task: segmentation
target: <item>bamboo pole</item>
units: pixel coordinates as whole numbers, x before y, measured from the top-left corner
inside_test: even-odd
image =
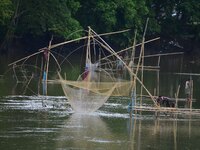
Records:
[[[160,88],[160,70],[157,70],[157,96],[161,95],[159,94]],[[160,62],[161,56],[160,57],[159,55],[158,60],[157,66],[161,67],[160,66]]]
[[[42,78],[43,64],[43,57],[41,57],[41,66],[40,75],[38,83],[38,95],[40,95],[40,87],[42,82]]]
[[[135,53],[136,42],[137,30],[135,32],[133,45],[131,57],[131,60],[133,63],[134,66]]]
[[[45,73],[46,76],[45,81],[42,82],[45,82],[45,86],[44,84],[45,88],[45,95],[47,95],[47,90],[48,92],[47,86],[48,74],[49,68],[49,64],[50,58],[49,60],[50,56],[51,45],[53,38],[53,37],[52,35],[50,42],[49,40],[48,51],[48,55],[46,63],[46,68],[43,70],[46,71],[46,75]]]
[[[17,63],[30,58],[34,56],[43,52],[45,51],[43,50],[40,51],[30,55],[18,60],[13,62],[7,65],[9,66],[13,65]]]
[[[188,124],[189,123],[188,131],[189,129],[188,133],[189,132],[188,134],[190,135],[188,135],[190,140],[191,136],[191,114],[189,114],[190,116]]]
[[[177,150],[177,117],[173,122],[173,126],[174,136],[174,150]]]
[[[144,57],[142,57],[141,64],[141,81],[143,84],[144,80],[143,76],[144,68]],[[141,85],[140,94],[140,106],[142,106],[142,98],[143,92],[143,88]],[[144,44],[142,44],[141,52],[142,50],[141,54],[142,52],[142,56],[144,56]],[[139,67],[138,68],[139,70]]]
[[[88,27],[89,31],[88,30],[87,42],[86,55],[86,60],[85,64],[86,62],[85,68],[87,64],[88,65],[90,66],[88,66],[90,69],[91,61],[91,56],[90,45],[91,31],[90,29],[92,28]],[[89,80],[90,80],[90,79],[89,78]]]
[[[177,55],[184,54],[184,52],[172,52],[174,53],[169,53],[159,54],[161,53],[157,54],[149,55],[144,56],[145,58],[152,57],[165,56],[173,55]],[[136,57],[137,59],[139,58],[137,57]]]
[[[143,74],[144,60],[144,45],[146,32],[148,24],[149,18],[147,18],[147,19],[144,32],[143,37],[143,39],[141,49],[142,63],[141,61],[142,65],[140,66],[142,66],[141,73],[141,81],[143,84]],[[140,106],[142,106],[142,96],[141,96],[140,101]],[[143,88],[141,85],[141,95],[143,94]]]
[[[133,145],[133,149],[131,150],[134,150],[135,137],[136,133],[135,135],[136,130],[137,120],[138,119],[134,118],[134,123],[133,127],[134,125],[133,130],[133,141],[132,139],[133,144],[131,145]]]
[[[57,47],[63,45],[74,42],[81,40],[87,39],[89,37],[87,36],[83,36],[85,37],[78,38],[73,40],[67,41],[61,43],[55,44],[51,46],[52,49]],[[104,36],[108,35],[117,34],[125,32],[130,31],[130,29],[125,29],[127,30],[124,30],[112,32],[100,34],[97,36]]]
[[[16,64],[14,64],[12,68],[13,68],[14,75],[15,79],[16,77],[17,83],[19,83],[19,81],[16,74],[15,68]]]
[[[153,57],[165,56],[174,55],[180,55],[184,53],[182,52],[176,52],[172,53],[167,53],[161,54],[147,55],[143,56],[146,58]],[[191,73],[175,73],[178,74],[188,75]],[[103,58],[101,59],[103,60],[107,58],[107,56]],[[141,57],[135,57],[135,59],[139,59]],[[193,74],[198,76],[199,75],[200,77],[200,74]],[[124,49],[124,50],[128,50],[131,48],[126,48],[128,49]],[[120,52],[116,52],[117,54],[122,51],[118,51]],[[110,62],[114,62],[116,61],[112,61]],[[109,57],[111,56],[110,54]]]
[[[176,101],[175,106],[177,109],[178,105],[178,97],[180,89],[180,85],[179,84],[176,94],[175,92],[175,97]]]
[[[25,94],[28,87],[30,83],[34,76],[34,75],[33,73],[27,84],[26,85],[25,89],[23,93],[23,96]]]
[[[115,53],[118,54],[128,50],[132,49],[134,47],[130,46],[132,47],[129,47],[125,49],[123,49]],[[145,43],[143,44],[146,44],[160,39],[160,37],[158,37],[153,39],[143,42]],[[113,54],[111,54],[107,56],[101,59],[103,60],[109,57],[113,56]],[[138,43],[140,44],[136,44],[135,47],[142,45],[142,43]]]
[[[98,65],[101,66],[101,49],[99,49],[98,64],[99,63]],[[99,73],[98,78],[99,83],[98,81],[99,84],[100,82],[101,80],[100,75],[100,71],[99,71],[98,75]]]
[[[92,69],[91,68],[91,51],[90,47],[91,33],[91,29],[92,28],[88,27],[88,31],[87,42],[86,57],[85,68],[87,65],[88,69],[87,67],[88,70],[84,70],[87,71],[89,71],[87,77],[86,77],[88,82],[86,82],[86,86],[88,90],[90,86],[90,85],[91,84],[87,83],[91,81],[91,73],[89,69]],[[86,104],[88,101],[88,99],[86,99]]]
[[[90,44],[91,30],[91,29],[92,28],[88,27],[89,28],[88,35],[88,39],[86,53],[86,63],[91,64],[91,57]]]
[[[131,81],[133,81],[133,84],[131,88],[131,93],[132,91],[131,96],[131,114],[132,116],[133,107],[132,107],[134,103],[134,106],[136,105],[136,99],[137,101],[136,96],[136,83],[134,83],[134,76],[131,75]],[[134,64],[135,50],[136,41],[137,29],[135,32],[133,45],[132,52],[131,56],[132,66],[128,66],[132,68],[132,73],[134,70],[133,71]],[[134,102],[133,101],[134,99]]]
[[[138,136],[137,149],[140,150],[141,148],[141,143],[143,143],[143,141],[141,141],[141,136],[142,128],[141,130],[142,124],[141,119],[139,120],[138,129]]]
[[[166,107],[162,107],[162,109],[158,108],[160,107],[155,107],[141,106],[137,107],[139,106],[135,106],[134,109],[136,110],[150,112],[157,112],[155,111],[163,112],[167,112],[171,113],[185,115],[183,114],[188,115],[195,115],[200,116],[200,109],[191,109],[190,111],[190,108],[178,108]]]
[[[191,92],[190,105],[190,110],[192,110],[192,106],[193,96],[193,80],[189,81],[191,82]]]
[[[173,73],[179,75],[184,75],[189,76],[187,75],[196,76],[200,76],[200,74],[196,73]]]
[[[59,69],[59,71],[60,73],[61,69],[60,65],[57,60],[55,56],[50,52],[50,54],[54,59]]]

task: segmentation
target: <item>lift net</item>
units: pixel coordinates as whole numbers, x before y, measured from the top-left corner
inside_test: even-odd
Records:
[[[131,88],[132,82],[125,80],[119,80],[112,76],[104,70],[102,69],[100,70],[96,69],[96,70],[91,67],[90,67],[87,72],[85,72],[82,74],[88,73],[87,74],[83,80],[81,76],[80,76],[77,81],[64,80],[59,73],[60,82],[62,86],[63,90],[73,109],[77,112],[91,112],[95,111],[99,108],[107,101],[110,96],[129,96],[129,93]]]
[[[76,81],[64,80],[59,73],[60,82],[62,86],[63,90],[73,109],[77,112],[91,112],[95,111],[103,105],[107,101],[110,96],[130,96],[130,92],[132,88],[133,84],[132,80],[124,80],[127,78],[122,78],[123,72],[127,72],[127,70],[124,70],[124,65],[126,64],[119,55],[117,55],[115,51],[98,35],[91,29],[89,27],[88,35],[86,52],[85,57],[86,55],[85,62],[85,71],[80,75]],[[112,58],[107,58],[108,53],[116,57]],[[98,45],[98,49],[95,48],[95,43],[99,44]],[[114,72],[115,69],[118,72]],[[96,57],[98,53],[98,58]],[[117,62],[117,67],[116,68],[116,63]]]

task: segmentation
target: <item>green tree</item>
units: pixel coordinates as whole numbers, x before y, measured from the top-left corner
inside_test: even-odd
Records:
[[[148,2],[149,10],[151,10],[151,15],[155,18],[157,22],[161,27],[161,32],[160,32],[162,36],[173,38],[182,38],[184,37],[188,38],[192,37],[199,38],[200,24],[200,5],[199,0],[153,0]]]
[[[0,5],[0,34],[1,32],[0,37],[0,42],[3,37],[4,36],[5,36],[6,29],[7,29],[9,25],[14,12],[13,10],[13,6],[11,0],[1,0]]]
[[[7,25],[9,22],[13,14],[13,6],[11,0],[1,0],[0,7],[0,25],[4,26],[2,25]]]
[[[53,34],[60,37],[67,38],[69,34],[70,34],[75,31],[81,29],[81,26],[80,26],[78,21],[74,18],[74,16],[79,7],[80,6],[78,1],[68,0],[43,0],[45,1],[37,0],[22,0],[20,8],[20,11],[23,12],[19,20],[17,29],[16,31],[18,35],[26,35],[41,36],[45,34]],[[74,34],[75,37],[80,36],[80,34]]]
[[[81,25],[85,28],[88,26],[90,26],[98,32],[100,33],[104,32],[108,32],[126,29],[132,29],[133,32],[125,33],[115,36],[114,37],[116,38],[112,38],[113,42],[120,44],[124,46],[131,42],[132,42],[133,35],[134,29],[138,29],[141,33],[143,30],[144,24],[146,20],[148,12],[147,6],[146,5],[145,0],[122,0],[124,1],[118,0],[100,0],[96,1],[90,0],[86,0],[88,1],[80,1],[81,6],[79,10],[78,9],[77,17],[80,22]]]
[[[172,38],[176,39],[180,38],[193,39],[192,41],[198,41],[200,38],[200,3],[196,0],[122,0],[97,0],[99,1],[91,0],[84,1],[82,0],[1,0],[0,7],[0,40],[5,39],[12,39],[13,37],[22,38],[33,38],[38,39],[41,37],[46,37],[53,35],[57,38],[73,39],[81,36],[82,32],[75,32],[83,29],[87,29],[87,26],[91,26],[96,32],[101,33],[127,29],[131,29],[132,32],[127,32],[122,34],[106,37],[114,44],[123,46],[129,46],[132,42],[134,34],[134,30],[137,29],[139,35],[142,35],[147,17],[150,17],[147,32],[147,36],[161,35],[161,37]],[[8,42],[12,40],[4,40]]]

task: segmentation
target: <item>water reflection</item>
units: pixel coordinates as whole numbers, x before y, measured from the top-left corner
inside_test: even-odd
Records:
[[[162,120],[159,119],[161,118],[157,118],[154,122],[155,125],[154,126],[153,135],[160,136],[165,136],[163,135],[167,136],[166,135],[172,138],[170,139],[173,141],[171,145],[171,148],[172,146],[174,150],[177,150],[177,118],[175,118],[171,121],[169,122],[168,120],[167,122]]]
[[[101,148],[103,149],[107,147],[107,143],[114,143],[111,132],[108,129],[105,123],[98,115],[84,114],[74,114],[70,116],[70,117],[65,123],[61,130],[60,135],[58,139],[58,146],[56,147],[62,148],[69,149],[67,148],[80,149],[90,149],[96,147]]]
[[[129,142],[130,140],[129,148],[130,150],[151,149],[157,150],[164,149],[169,150],[167,149],[172,149],[176,150],[181,149],[198,149],[199,142],[195,143],[192,139],[197,141],[196,137],[197,139],[199,135],[198,125],[199,123],[199,118],[193,118],[190,116],[185,116],[181,119],[180,116],[163,116],[159,118],[143,118],[145,117],[138,115],[133,116],[135,117],[129,118]],[[189,141],[196,144],[188,144]]]
[[[136,118],[133,118],[131,113],[129,120],[129,127],[128,125],[129,132],[129,142],[130,140],[129,148],[127,149],[132,150],[134,150],[135,142],[136,138],[137,140],[136,133],[136,121],[137,123]],[[140,145],[139,143],[138,145]]]

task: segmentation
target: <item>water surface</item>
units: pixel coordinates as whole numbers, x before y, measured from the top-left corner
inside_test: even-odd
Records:
[[[200,145],[199,141],[200,137],[200,132],[199,128],[200,124],[200,118],[181,115],[177,116],[172,116],[163,114],[157,119],[153,113],[136,114],[131,119],[127,111],[127,100],[111,98],[101,109],[94,113],[90,114],[78,114],[74,113],[65,97],[59,96],[5,96],[0,98],[0,149],[10,150],[15,149],[25,150],[46,149],[50,150],[57,149],[86,149],[98,149],[111,149],[115,150],[128,149],[132,150],[135,149],[141,150],[142,149],[167,149],[165,150],[172,149],[195,150],[199,149]]]

